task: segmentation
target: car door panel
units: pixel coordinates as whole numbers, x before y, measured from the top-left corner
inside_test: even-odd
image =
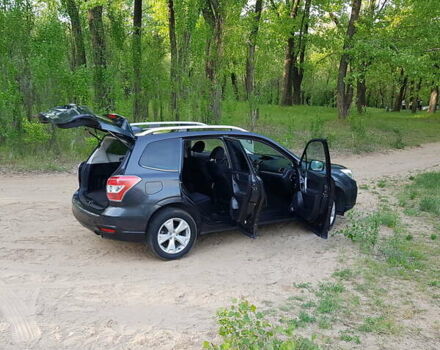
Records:
[[[298,168],[299,190],[295,193],[293,206],[295,213],[309,223],[316,234],[323,238],[327,238],[329,229],[331,206],[333,202],[334,192],[334,185],[331,176],[331,167],[330,158],[327,141],[322,139],[312,139],[306,146]],[[312,164],[322,164],[323,169],[313,169]]]
[[[232,220],[236,222],[240,230],[247,236],[254,238],[256,234],[258,219],[265,197],[262,179],[255,174],[243,148],[241,144],[238,140],[231,138],[225,138],[225,142],[231,159],[232,167],[230,170],[230,174],[232,181],[232,188],[233,194],[230,207]]]

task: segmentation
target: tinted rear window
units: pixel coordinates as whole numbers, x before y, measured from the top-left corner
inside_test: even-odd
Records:
[[[117,155],[124,155],[127,153],[128,149],[123,143],[118,140],[114,140],[109,146],[107,149],[107,153]]]
[[[180,139],[176,138],[172,139],[169,139],[157,141],[152,142],[147,145],[140,159],[139,164],[142,166],[162,170],[174,171],[178,171],[180,164],[181,152]]]

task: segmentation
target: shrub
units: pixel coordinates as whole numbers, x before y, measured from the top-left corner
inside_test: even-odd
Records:
[[[312,341],[294,335],[294,324],[290,323],[286,326],[275,326],[268,321],[262,312],[258,312],[256,307],[244,299],[234,304],[227,309],[223,309],[218,312],[219,333],[223,340],[222,344],[218,345],[205,341],[203,345],[204,349],[219,350],[227,349],[234,350],[270,350],[306,350],[319,349]],[[312,321],[308,317],[306,321]]]
[[[336,232],[337,234],[341,234],[355,242],[360,243],[361,247],[368,250],[372,249],[376,244],[378,239],[379,229],[379,222],[373,215],[369,215],[365,217],[362,217],[358,214],[354,212],[349,214],[350,219],[350,223],[346,227],[341,230]]]

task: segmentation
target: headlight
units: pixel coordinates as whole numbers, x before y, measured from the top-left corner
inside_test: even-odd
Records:
[[[353,175],[352,170],[348,169],[341,169],[341,172],[350,177],[351,178],[353,178]]]

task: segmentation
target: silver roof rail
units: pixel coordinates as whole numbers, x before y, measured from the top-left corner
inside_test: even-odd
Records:
[[[244,129],[239,127],[234,126],[222,125],[196,125],[194,126],[177,126],[152,128],[144,131],[137,134],[137,136],[142,136],[150,134],[153,134],[161,132],[183,131],[202,130],[220,130],[224,129],[229,130],[234,130],[238,131],[247,132],[248,131]]]
[[[206,125],[205,123],[189,121],[159,121],[157,122],[142,122],[130,123],[131,126],[144,126],[159,127],[162,125],[177,125],[175,126],[182,125]]]

